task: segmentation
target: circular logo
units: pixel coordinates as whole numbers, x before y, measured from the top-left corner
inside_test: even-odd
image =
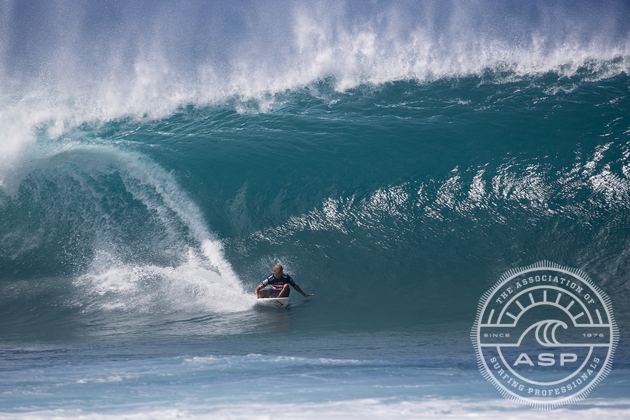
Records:
[[[564,267],[545,260],[527,267],[514,269],[504,274],[494,287],[487,291],[481,298],[471,336],[477,354],[480,371],[506,398],[544,409],[549,409],[583,399],[610,371],[614,350],[618,341],[618,330],[613,317],[611,303],[608,297],[580,270]]]

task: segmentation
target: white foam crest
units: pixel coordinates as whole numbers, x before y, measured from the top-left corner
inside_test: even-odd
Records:
[[[484,22],[479,14],[488,4],[480,4],[476,11],[462,4],[451,8],[451,14],[440,23],[436,5],[428,6],[413,18],[403,16],[405,9],[385,6],[373,16],[353,21],[347,17],[348,10],[333,6],[334,14],[326,4],[319,7],[302,7],[297,9],[294,28],[298,49],[303,54],[304,72],[314,78],[330,74],[337,78],[339,89],[344,90],[365,82],[379,84],[395,80],[409,80],[431,81],[442,78],[482,74],[487,69],[508,70],[520,76],[532,75],[555,71],[565,76],[573,75],[582,67],[589,65],[595,73],[602,72],[608,75],[628,70],[628,43],[614,44],[606,37],[612,34],[601,31],[597,36],[589,33],[587,28],[579,28],[584,22],[577,21],[571,22],[557,15],[529,28],[530,35],[522,35],[517,42],[509,38],[495,35],[501,32],[509,33],[516,30],[508,26],[500,30],[502,15],[494,23]],[[624,57],[618,65],[602,66],[598,62],[619,58]],[[582,42],[584,36],[591,37],[591,42]],[[514,22],[523,29],[523,22]]]
[[[236,108],[246,110],[249,99],[259,101],[258,111],[272,109],[276,93],[309,85],[325,78],[334,80],[335,88],[342,91],[364,83],[380,84],[398,80],[430,81],[442,78],[482,75],[488,70],[506,71],[517,77],[543,74],[552,71],[568,77],[585,70],[587,79],[594,80],[630,72],[630,40],[621,5],[609,5],[583,15],[559,5],[537,4],[534,11],[505,8],[491,1],[472,4],[431,2],[405,3],[398,2],[355,5],[336,2],[267,2],[237,9],[226,6],[210,6],[194,1],[183,6],[167,3],[123,7],[121,15],[108,21],[96,19],[87,10],[100,7],[98,3],[51,3],[41,11],[32,10],[39,25],[32,25],[16,2],[5,1],[0,12],[0,94],[0,165],[8,166],[25,144],[33,143],[39,130],[54,138],[85,121],[107,121],[124,117],[159,119],[188,104],[201,106],[237,98]]]

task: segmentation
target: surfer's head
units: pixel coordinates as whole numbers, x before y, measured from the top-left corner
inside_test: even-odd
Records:
[[[274,267],[273,272],[274,270],[274,277],[277,278],[281,278],[283,274],[283,268],[280,264],[276,264]]]

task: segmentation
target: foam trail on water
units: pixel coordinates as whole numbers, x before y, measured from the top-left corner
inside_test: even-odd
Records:
[[[278,403],[273,410],[273,419],[293,419],[297,417],[304,419],[403,419],[415,418],[432,419],[455,419],[468,418],[501,419],[509,418],[515,420],[526,419],[541,420],[550,418],[550,412],[541,410],[536,411],[499,400],[492,400],[481,403],[462,400],[428,399],[421,401],[389,401],[385,399],[365,398],[321,403]],[[65,410],[37,411],[25,413],[7,413],[2,415],[3,419],[11,420],[32,419],[67,419],[108,420],[122,417],[135,420],[154,419],[204,419],[210,417],[218,419],[270,418],[268,404],[253,403],[245,404],[233,404],[219,403],[209,407],[196,407],[186,410],[168,408],[157,410],[148,409],[121,413],[96,413],[79,410]],[[604,418],[614,420],[627,418],[627,411],[622,402],[609,404],[605,401],[598,406],[582,407],[575,409],[557,409],[552,413],[556,419],[581,419]],[[112,383],[120,378],[111,378]]]

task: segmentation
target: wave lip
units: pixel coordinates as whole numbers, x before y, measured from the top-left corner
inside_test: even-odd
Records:
[[[367,4],[328,2],[269,2],[237,8],[193,0],[184,6],[166,3],[142,2],[108,8],[100,2],[41,3],[39,8],[25,8],[20,1],[7,1],[1,6],[0,37],[0,153],[5,164],[42,133],[53,139],[83,123],[109,121],[127,117],[161,119],[185,105],[202,106],[237,101],[259,100],[264,111],[273,107],[275,94],[311,86],[322,80],[331,80],[339,92],[364,84],[379,85],[402,80],[430,81],[475,76],[497,81],[554,73],[564,77],[579,75],[591,81],[630,72],[630,31],[625,4],[610,1],[594,9],[586,2],[557,3],[539,2],[530,3],[481,1],[471,5],[456,2],[383,2]]]

